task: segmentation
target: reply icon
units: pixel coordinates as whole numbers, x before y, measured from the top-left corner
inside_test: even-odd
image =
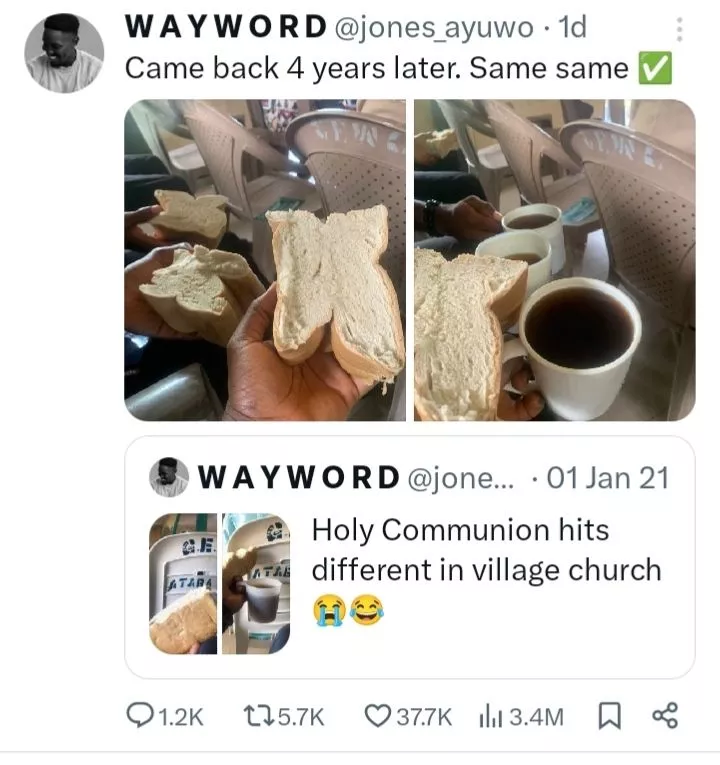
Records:
[[[599,710],[598,725],[600,731],[609,725],[621,731],[622,726],[621,717],[621,704],[617,702],[600,702],[598,709]]]

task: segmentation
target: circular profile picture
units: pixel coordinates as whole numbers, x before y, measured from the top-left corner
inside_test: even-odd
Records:
[[[189,473],[187,467],[176,458],[166,457],[154,464],[150,473],[150,483],[155,492],[159,495],[165,497],[176,497],[183,493],[187,487],[189,478]]]
[[[97,31],[89,22],[72,14],[60,13],[49,16],[37,25],[29,35],[25,49],[25,57],[28,70],[34,81],[47,90],[56,93],[72,93],[84,89],[94,81],[102,68],[103,54],[103,44]]]

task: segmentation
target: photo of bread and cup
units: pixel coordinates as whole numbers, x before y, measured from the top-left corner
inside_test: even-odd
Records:
[[[545,202],[532,203],[523,197],[512,173],[503,181],[496,230],[484,232],[479,241],[446,241],[428,226],[430,237],[415,239],[415,420],[559,420],[572,421],[681,418],[690,411],[694,397],[694,317],[687,314],[694,301],[694,159],[623,126],[588,122],[567,125],[567,150],[593,148],[592,168],[610,165],[615,173],[600,175],[601,203],[590,197],[595,187],[583,176],[581,159],[577,176],[565,175],[556,183],[565,190],[578,183],[585,197],[563,196],[563,207]],[[515,125],[524,119],[483,101],[495,118],[500,146],[515,163],[521,161],[508,138],[512,129],[533,136],[537,126]],[[456,200],[438,173],[437,185],[451,211],[467,202],[459,191]],[[535,102],[512,102],[512,107],[530,114]],[[576,223],[582,225],[584,253],[570,252],[581,240]],[[543,178],[545,196],[552,196],[553,177]],[[675,292],[678,320],[666,307]],[[599,212],[604,211],[612,225],[607,229]]]
[[[149,637],[156,650],[171,655],[273,653],[282,649],[288,637],[290,616],[290,542],[286,524],[276,516],[255,514],[224,516],[220,587],[217,586],[217,564],[219,552],[216,515],[181,514],[160,517],[151,528],[149,561],[150,597]],[[218,639],[222,640],[222,650],[218,651]]]
[[[397,200],[373,194],[379,202],[336,213],[330,209],[300,209],[296,204],[273,204],[253,217],[247,236],[257,238],[257,247],[270,247],[273,278],[260,280],[255,262],[253,242],[245,254],[223,250],[220,245],[231,226],[239,227],[237,206],[229,197],[214,193],[212,186],[205,194],[156,188],[157,213],[141,226],[146,237],[164,246],[166,262],[137,273],[143,263],[136,264],[128,299],[128,270],[126,266],[126,330],[138,334],[138,324],[149,325],[148,312],[154,317],[153,326],[161,324],[167,356],[174,355],[183,339],[226,351],[224,380],[218,361],[212,361],[214,377],[204,365],[208,356],[219,357],[200,348],[197,362],[207,374],[219,405],[204,406],[202,410],[215,409],[209,418],[229,421],[399,419],[399,407],[393,405],[393,384],[405,368],[404,330],[398,293],[381,261],[388,248],[391,222],[388,209]],[[154,419],[147,401],[158,402],[177,373],[125,398],[130,411],[145,419]],[[186,406],[177,408],[179,413],[168,418],[186,419]],[[172,410],[170,405],[157,405],[158,417]],[[395,183],[383,184],[378,178],[377,189],[394,188]],[[142,323],[129,314],[144,314]],[[176,353],[184,360],[193,353]],[[374,118],[362,115],[363,125]]]
[[[284,520],[277,516],[265,514],[226,514],[223,519],[224,554],[223,585],[223,619],[222,654],[274,654],[283,648],[289,638],[291,597],[290,576],[290,532]]]

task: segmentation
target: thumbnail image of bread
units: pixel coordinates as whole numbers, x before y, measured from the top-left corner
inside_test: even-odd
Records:
[[[237,594],[233,588],[233,586],[237,579],[244,579],[252,570],[256,565],[258,554],[257,550],[252,548],[248,550],[242,548],[226,554],[223,564],[222,584],[223,602],[229,601]]]
[[[172,265],[154,272],[151,283],[140,287],[140,291],[151,306],[170,327],[183,334],[192,334],[221,346],[226,346],[252,301],[264,292],[263,286],[252,271],[246,260],[240,255],[219,250],[211,250],[197,244],[192,251],[180,248],[175,251],[174,260]]]
[[[527,280],[527,264],[521,261],[462,254],[451,262],[435,251],[416,249],[414,259],[415,281],[414,310],[415,319],[414,362],[414,397],[416,413],[423,420],[495,420],[501,389],[503,327],[515,322],[524,297]]]
[[[195,589],[155,615],[150,622],[150,636],[153,643],[160,651],[170,654],[187,654],[196,643],[201,643],[217,635],[217,608],[215,600],[210,592],[204,589]]]
[[[442,159],[452,152],[459,149],[458,139],[455,130],[449,128],[441,131],[428,131],[417,134],[414,138],[414,154],[415,160],[421,162],[425,161]]]
[[[176,241],[189,238],[193,244],[201,244],[211,249],[217,247],[227,230],[228,224],[227,204],[229,200],[223,195],[204,195],[196,197],[189,193],[175,190],[158,190],[154,193],[158,203],[162,208],[162,212],[150,220],[150,224],[170,239]]]
[[[301,363],[328,341],[339,364],[348,374],[367,381],[392,381],[405,365],[404,339],[397,296],[391,281],[379,261],[388,244],[388,211],[383,205],[352,211],[344,214],[332,213],[325,222],[305,211],[267,213],[273,236],[273,249],[277,275],[278,299],[274,317],[273,336],[277,352],[291,364]]]

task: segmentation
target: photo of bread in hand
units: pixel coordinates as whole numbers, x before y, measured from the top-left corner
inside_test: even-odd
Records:
[[[435,251],[416,249],[415,254],[415,328],[414,353],[415,369],[414,382],[416,411],[421,420],[496,420],[501,387],[503,335],[501,322],[515,319],[524,297],[527,279],[527,263],[488,256],[461,255],[449,262]]]
[[[301,363],[313,355],[326,341],[329,327],[329,345],[339,364],[348,374],[366,381],[392,381],[405,366],[404,339],[397,296],[391,281],[379,262],[388,245],[388,211],[380,204],[369,209],[330,214],[326,222],[305,211],[267,213],[273,236],[273,249],[277,273],[278,300],[274,316],[273,334],[275,347],[282,358],[292,364]]]
[[[140,292],[152,307],[170,327],[183,334],[195,335],[217,345],[226,346],[253,300],[264,293],[264,288],[242,255],[218,250],[210,250],[197,244],[192,251],[180,248],[175,251],[173,265],[154,272],[151,283],[140,287]]]
[[[214,598],[208,590],[200,588],[190,592],[177,600],[154,616],[150,622],[150,636],[153,643],[160,651],[170,654],[187,654],[194,645],[216,636],[217,632],[217,606]]]
[[[196,197],[187,192],[170,190],[157,190],[154,195],[159,205],[163,208],[161,213],[150,220],[150,224],[171,240],[178,241],[185,239],[189,240],[194,244],[201,244],[211,249],[216,248],[228,229],[227,197],[220,195],[204,195]]]

